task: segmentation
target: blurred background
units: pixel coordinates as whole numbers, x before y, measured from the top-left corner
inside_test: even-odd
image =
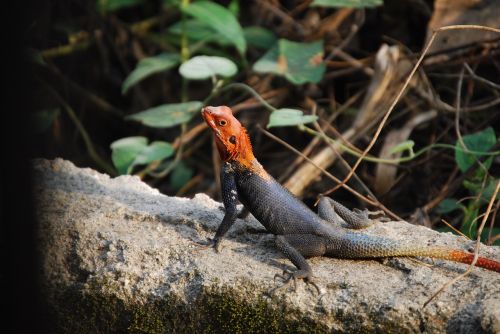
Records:
[[[350,207],[384,208],[390,217],[476,238],[478,224],[499,178],[500,148],[498,142],[500,114],[500,34],[483,29],[448,30],[438,34],[370,150],[348,182],[351,192],[323,172],[327,171],[342,181],[373,138],[380,123],[400,91],[435,29],[447,25],[470,24],[500,28],[499,1],[473,0],[450,1],[440,0],[281,0],[230,1],[160,0],[69,0],[40,3],[26,29],[30,47],[24,51],[33,67],[32,113],[29,120],[35,130],[34,147],[39,157],[68,159],[80,167],[90,167],[112,176],[134,174],[166,195],[189,196],[202,192],[220,200],[219,176],[220,162],[212,138],[199,113],[203,105],[229,105],[248,130],[258,159],[273,176],[312,207],[319,193],[332,196]],[[484,242],[498,245],[497,203],[481,236]]]

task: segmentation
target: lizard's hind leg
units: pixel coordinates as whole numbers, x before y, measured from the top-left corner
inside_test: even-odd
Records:
[[[303,279],[308,284],[313,285],[319,294],[320,292],[319,287],[312,281],[313,277],[312,270],[305,258],[324,255],[327,250],[322,237],[308,234],[293,234],[291,235],[280,235],[276,236],[276,244],[279,250],[283,252],[286,257],[299,269],[293,272],[285,270],[282,275],[276,273],[275,278],[278,277],[284,280],[284,284],[271,290],[270,293],[289,285],[293,280],[295,289],[296,289],[296,279]]]
[[[370,226],[376,221],[384,221],[389,219],[385,217],[378,218],[375,220],[371,219],[370,216],[385,214],[383,211],[374,211],[354,209],[352,211],[338,202],[328,197],[321,197],[318,207],[318,214],[321,218],[338,226],[345,222],[347,228],[356,229],[362,229]]]

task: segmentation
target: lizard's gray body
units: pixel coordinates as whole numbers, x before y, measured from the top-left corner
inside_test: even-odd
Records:
[[[373,223],[367,211],[351,211],[337,202],[326,197],[321,198],[317,215],[269,175],[262,176],[263,167],[255,160],[255,169],[249,169],[236,162],[225,162],[221,172],[221,178],[223,201],[226,212],[223,220],[216,233],[214,240],[217,248],[223,237],[237,218],[237,206],[238,199],[268,231],[276,236],[276,246],[300,269],[292,275],[296,278],[312,279],[312,271],[305,258],[317,256],[326,256],[352,258],[387,256],[387,248],[394,248],[396,242],[383,238],[371,237],[350,231],[343,226],[353,229],[357,229],[367,227]],[[388,245],[377,250],[373,246],[382,244]],[[254,170],[262,171],[257,174]]]

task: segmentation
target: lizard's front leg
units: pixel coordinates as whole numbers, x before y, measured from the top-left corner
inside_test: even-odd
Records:
[[[327,249],[323,237],[307,234],[291,234],[287,235],[277,235],[275,241],[278,248],[298,269],[294,272],[286,272],[282,275],[277,274],[275,277],[280,277],[285,281],[285,285],[273,289],[272,292],[278,289],[287,286],[293,279],[294,285],[297,279],[303,279],[306,283],[314,285],[319,294],[319,287],[312,281],[313,275],[312,270],[305,258],[310,257],[320,256],[324,255]]]
[[[238,196],[234,174],[230,164],[225,162],[221,170],[221,185],[222,197],[225,210],[225,214],[221,224],[220,224],[216,233],[213,239],[213,246],[217,252],[219,252],[220,244],[223,238],[229,229],[235,222],[238,214],[237,210],[237,206]]]
[[[369,216],[383,214],[383,211],[379,211],[371,212],[373,211],[355,209],[352,211],[336,201],[328,197],[321,197],[318,206],[318,215],[323,219],[340,227],[344,221],[348,226],[346,227],[353,229],[363,229],[373,224],[376,221],[372,219]],[[378,221],[382,221],[387,218],[377,218]]]

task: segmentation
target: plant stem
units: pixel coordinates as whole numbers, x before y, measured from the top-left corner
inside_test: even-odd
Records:
[[[247,92],[254,96],[257,100],[261,102],[263,106],[271,112],[277,110],[277,108],[276,108],[271,105],[266,101],[251,87],[245,84],[241,83],[232,83],[220,88],[218,92],[221,92],[229,89],[234,88],[246,91]],[[212,97],[214,96],[210,96],[210,98]]]
[[[89,135],[80,121],[73,110],[59,94],[56,90],[46,83],[44,81],[46,88],[56,99],[61,105],[68,115],[80,133],[85,144],[87,151],[89,155],[95,163],[107,173],[112,176],[116,175],[115,169],[103,159],[99,155],[96,151]]]
[[[378,158],[373,156],[367,155],[363,157],[363,160],[366,161],[378,163],[393,164],[398,164],[402,162],[407,162],[413,160],[417,157],[434,148],[442,148],[451,149],[469,154],[491,156],[495,156],[500,154],[500,151],[482,152],[478,151],[474,151],[467,149],[448,144],[436,143],[437,144],[432,144],[421,149],[409,156],[396,159],[388,159]],[[345,145],[327,136],[322,134],[315,130],[305,126],[299,126],[299,130],[319,137],[325,141],[333,144],[337,144],[346,152],[358,158],[363,155],[359,153]]]

